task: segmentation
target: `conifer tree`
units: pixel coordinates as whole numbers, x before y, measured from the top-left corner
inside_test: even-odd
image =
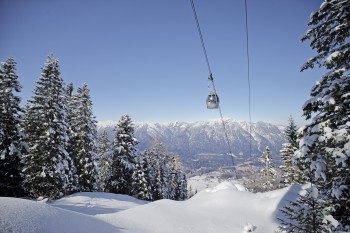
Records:
[[[297,130],[297,126],[292,116],[290,116],[288,120],[288,124],[289,123],[285,129],[284,130],[284,135],[289,143],[292,144],[293,147],[296,147],[298,143]]]
[[[323,216],[319,216],[324,228],[331,232],[350,232],[350,179],[349,175],[350,167],[350,152],[349,148],[350,142],[350,76],[349,72],[350,66],[350,2],[342,0],[325,0],[318,10],[311,15],[308,25],[312,27],[301,40],[310,40],[310,46],[317,51],[317,55],[309,60],[303,65],[302,70],[311,69],[315,66],[323,67],[328,70],[314,86],[311,91],[311,98],[304,103],[303,110],[306,118],[312,121],[300,130],[302,134],[299,144],[299,148],[294,155],[294,159],[304,168],[305,176],[318,191],[316,201],[323,204]],[[336,220],[330,224],[324,219],[330,216]],[[300,225],[305,220],[302,215],[295,224]],[[303,206],[311,206],[305,201]]]
[[[21,185],[22,179],[21,175],[22,165],[21,160],[24,147],[23,141],[22,122],[22,118],[23,110],[20,106],[21,98],[15,94],[20,92],[22,87],[18,81],[18,77],[16,73],[16,63],[12,57],[10,57],[3,63],[1,63],[0,70],[0,196],[18,196],[22,195],[22,190]]]
[[[152,154],[149,150],[145,150],[140,156],[142,167],[142,169],[146,183],[146,186],[147,194],[144,195],[148,198],[145,199],[150,201],[154,200],[153,198],[153,194],[152,190],[154,178],[156,171],[154,170],[153,169],[154,166],[152,165],[154,162],[152,158]]]
[[[186,175],[183,171],[181,174],[181,176],[182,176],[180,180],[179,189],[180,192],[177,200],[181,200],[179,201],[186,200],[188,197],[188,187],[187,189],[188,184]]]
[[[66,87],[66,100],[67,112],[66,116],[67,128],[68,141],[67,146],[67,151],[70,157],[73,159],[74,155],[77,154],[76,146],[76,142],[77,136],[75,126],[76,126],[75,122],[76,118],[76,110],[78,107],[78,102],[75,95],[73,93],[74,90],[73,83],[68,83]],[[71,183],[67,188],[67,194],[71,194],[79,191],[79,187],[78,183],[79,183],[77,172],[75,165],[71,169],[71,174],[70,172],[72,182]]]
[[[49,55],[40,77],[34,90],[34,95],[27,103],[24,123],[24,127],[26,135],[26,141],[29,147],[29,151],[25,156],[25,165],[23,170],[24,176],[24,189],[28,195],[36,198],[40,196],[51,198],[51,199],[61,197],[66,191],[68,186],[72,183],[71,177],[71,171],[74,165],[66,150],[68,141],[67,132],[65,97],[65,92],[64,85],[60,70],[58,61]]]
[[[263,164],[263,168],[261,169],[260,174],[263,178],[263,188],[266,190],[271,190],[273,187],[273,183],[275,180],[277,173],[273,166],[272,157],[269,147],[266,147],[265,151],[263,153],[259,159],[259,162]]]
[[[167,157],[163,157],[160,161],[159,174],[160,172],[160,181],[159,185],[161,188],[162,199],[171,199],[173,198],[170,185],[170,169],[169,169]]]
[[[305,189],[300,192],[297,201],[290,202],[285,208],[281,209],[281,212],[288,218],[277,218],[282,223],[283,227],[280,228],[284,230],[283,231],[288,233],[292,232],[305,233],[310,233],[327,232],[327,230],[323,225],[323,218],[324,212],[322,204],[318,198],[318,189],[314,186]]]
[[[169,192],[170,194],[168,198],[174,200],[178,200],[180,195],[180,185],[181,181],[180,176],[181,178],[181,173],[178,161],[178,158],[174,155],[172,155],[172,157],[169,162]]]
[[[169,183],[171,194],[170,198],[173,200],[183,200],[187,199],[187,181],[186,176],[182,170],[182,167],[180,162],[178,156],[174,155],[173,154],[169,164],[170,170],[170,176]]]
[[[143,166],[143,161],[144,161],[141,156],[136,159],[135,169],[134,170],[133,177],[132,192],[135,197],[139,199],[147,200],[151,200],[151,194],[144,171]]]
[[[116,127],[115,132],[115,136],[112,147],[113,155],[112,163],[111,168],[111,173],[106,185],[106,189],[108,192],[124,194],[128,195],[132,195],[132,182],[136,161],[136,146],[138,142],[134,137],[134,127],[130,117],[127,115],[123,115],[119,121]]]
[[[149,159],[147,160],[150,168],[146,177],[148,181],[152,195],[151,195],[153,200],[165,199],[180,200],[185,200],[187,197],[187,181],[180,162],[178,158],[173,154],[168,151],[166,147],[158,137],[154,141],[151,149],[145,152]]]
[[[97,149],[97,158],[98,170],[97,189],[98,191],[103,192],[105,191],[106,181],[108,178],[110,174],[111,165],[112,159],[112,152],[110,142],[106,131],[105,131],[99,136],[98,140]]]
[[[284,135],[287,141],[287,142],[282,145],[282,148],[280,152],[281,158],[284,164],[280,166],[282,173],[282,180],[281,180],[284,186],[295,183],[299,183],[302,182],[301,176],[301,172],[297,165],[293,164],[292,159],[294,153],[298,148],[297,127],[295,123],[293,118],[290,116],[288,120],[290,122],[287,126],[284,131]]]
[[[169,153],[166,147],[161,141],[159,138],[156,138],[153,143],[150,154],[152,159],[152,163],[151,166],[154,174],[152,183],[151,188],[153,199],[154,200],[158,200],[166,198],[168,198],[168,181],[166,164],[167,158]]]
[[[73,111],[71,122],[70,122],[74,136],[71,141],[70,146],[72,147],[71,156],[73,159],[76,169],[76,174],[78,178],[78,191],[93,191],[95,187],[97,175],[95,163],[96,155],[96,142],[97,138],[96,121],[92,111],[92,103],[88,86],[85,84],[80,89],[79,87],[72,101],[74,101],[72,105],[76,107]]]

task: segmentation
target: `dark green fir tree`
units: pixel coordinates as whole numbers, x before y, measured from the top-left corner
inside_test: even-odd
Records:
[[[78,191],[82,191],[86,192],[95,190],[96,186],[97,173],[95,164],[96,156],[97,132],[96,125],[96,121],[92,111],[92,103],[90,95],[90,91],[86,83],[82,87],[77,89],[77,93],[72,96],[70,104],[71,107],[70,122],[71,139],[69,143],[70,153],[76,168],[76,175],[78,179],[78,183],[77,187]]]
[[[72,182],[72,176],[71,171],[74,167],[73,162],[66,151],[68,139],[67,133],[65,89],[61,74],[58,60],[54,59],[52,55],[49,55],[36,86],[33,97],[29,100],[26,109],[24,124],[26,139],[29,148],[28,152],[25,156],[25,163],[23,171],[24,175],[24,181],[23,183],[26,194],[35,198],[42,196],[52,199],[57,198],[64,195],[67,191]]]
[[[109,192],[130,195],[132,195],[133,174],[135,169],[137,153],[136,152],[136,146],[138,142],[134,137],[134,127],[131,118],[127,115],[123,115],[119,121],[116,127],[115,132],[115,136],[112,147],[113,155],[110,177],[108,179],[106,185],[106,190]]]
[[[288,120],[288,124],[284,131],[284,135],[286,139],[287,142],[282,145],[282,149],[280,151],[280,155],[283,162],[283,165],[280,166],[281,172],[282,170],[281,181],[282,185],[285,186],[296,183],[301,183],[302,181],[302,177],[300,169],[298,168],[296,164],[293,164],[293,157],[294,153],[298,148],[297,126],[294,121],[294,119],[290,116]]]
[[[107,132],[105,131],[98,137],[97,150],[97,160],[98,170],[97,189],[98,191],[103,192],[105,191],[106,182],[108,179],[110,175],[111,166],[112,162],[112,153],[110,141],[109,141]]]
[[[22,152],[24,152],[24,148],[22,126],[22,119],[23,111],[20,105],[21,98],[17,95],[21,90],[21,86],[18,80],[18,77],[16,73],[16,63],[13,58],[9,57],[4,63],[1,63],[0,70],[0,196],[20,196],[23,194],[21,186],[22,180],[22,165],[21,161],[22,157]]]
[[[150,188],[147,181],[146,176],[147,169],[145,172],[143,163],[144,161],[142,157],[143,156],[141,156],[136,159],[135,169],[134,170],[133,177],[132,192],[135,197],[139,199],[147,200],[151,200],[151,195]]]

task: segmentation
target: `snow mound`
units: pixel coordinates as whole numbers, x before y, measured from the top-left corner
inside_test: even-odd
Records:
[[[107,233],[118,232],[118,228],[93,217],[53,207],[43,203],[29,200],[14,198],[0,197],[0,233],[48,233],[79,232],[90,233],[103,232]]]
[[[233,184],[227,181],[226,181],[224,182],[223,182],[213,188],[209,188],[204,191],[209,192],[211,192],[213,193],[223,190],[242,191],[247,191],[247,190],[243,185],[239,184]]]
[[[113,214],[98,215],[97,217],[109,223],[120,227],[127,232],[134,233],[138,232],[149,233],[176,233],[181,232],[204,233],[209,233],[246,232],[252,229],[257,233],[273,232],[278,229],[279,224],[276,218],[278,214],[278,209],[281,203],[285,203],[284,196],[289,192],[288,188],[283,189],[271,192],[254,194],[246,191],[243,186],[236,186],[228,182],[224,182],[213,188],[201,191],[190,199],[185,201],[180,201],[162,200],[153,202]]]
[[[64,197],[58,200],[53,201],[49,204],[53,206],[77,212],[89,215],[105,214],[118,212],[141,205],[149,203],[147,201],[143,201],[127,195],[109,193],[93,192],[81,192],[75,194]]]
[[[278,229],[279,223],[275,217],[281,217],[279,209],[291,200],[295,200],[298,194],[309,185],[295,185],[285,188],[269,192],[256,194],[246,191],[242,185],[235,185],[228,182],[224,182],[211,189],[201,191],[187,201],[181,201],[161,200],[153,202],[140,201],[130,196],[106,193],[77,193],[58,200],[46,203],[15,198],[0,197],[0,233],[74,233],[100,232],[107,233],[113,232],[118,233],[176,233],[180,232],[203,233],[251,232],[258,233],[274,232]]]

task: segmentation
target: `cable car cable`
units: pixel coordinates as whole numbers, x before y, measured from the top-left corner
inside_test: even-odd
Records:
[[[200,27],[198,18],[193,0],[190,0],[194,17],[196,22],[197,29],[201,42],[202,47],[206,62],[209,73],[209,81],[211,81],[213,88],[215,94],[216,92],[216,90],[212,74],[208,57],[205,46],[204,41]],[[233,155],[227,132],[225,121],[224,121],[220,105],[218,107],[220,114],[222,124],[224,131],[227,144],[229,151],[229,155],[230,155],[233,167],[232,166],[233,170],[235,170],[234,165]],[[235,173],[236,177],[238,176]],[[208,83],[208,87],[209,89],[209,85]]]
[[[251,160],[251,164],[253,163],[252,156],[252,129],[251,110],[251,93],[250,74],[250,61],[249,46],[249,42],[248,17],[247,0],[245,0],[245,22],[246,40],[246,48],[247,66],[247,71],[248,89],[248,102],[249,120],[249,136],[250,134],[249,141],[249,152]]]
[[[205,46],[204,41],[201,30],[199,23],[199,21],[196,13],[195,6],[193,0],[190,0],[192,8],[193,13],[195,20],[198,32],[201,42],[202,47],[204,54],[207,66],[209,73],[209,77],[212,77],[212,74],[209,62],[208,56],[206,51],[206,47]]]

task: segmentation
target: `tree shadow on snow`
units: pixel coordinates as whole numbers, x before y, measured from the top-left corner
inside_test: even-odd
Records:
[[[91,207],[84,205],[77,205],[63,204],[59,204],[51,203],[50,205],[54,207],[56,207],[67,210],[93,216],[101,214],[108,214],[120,212],[125,210],[125,208],[119,208],[121,209],[115,208],[106,208],[95,206],[91,206]]]
[[[274,213],[275,219],[273,220],[279,224],[281,224],[279,220],[276,218],[280,218],[284,220],[287,220],[287,217],[279,210],[282,209],[289,204],[290,201],[296,201],[298,197],[298,193],[302,190],[302,185],[298,184],[295,184],[285,188],[288,189],[288,190],[284,196],[281,199]]]

